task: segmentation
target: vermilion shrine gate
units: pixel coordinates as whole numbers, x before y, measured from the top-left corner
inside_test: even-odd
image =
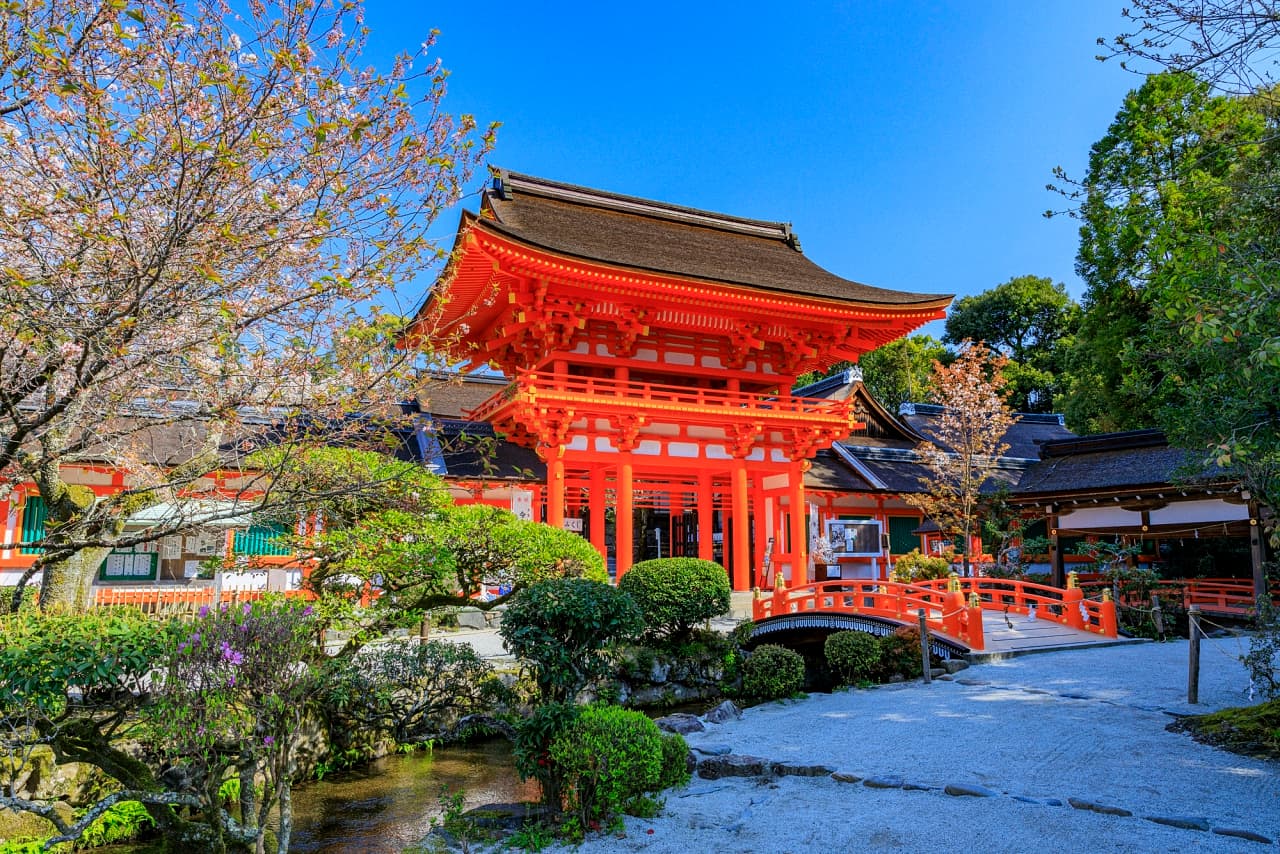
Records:
[[[896,292],[852,282],[828,272],[805,257],[789,224],[751,220],[668,205],[504,172],[484,195],[479,215],[464,212],[451,262],[415,318],[404,344],[426,343],[471,366],[496,366],[512,382],[471,414],[511,440],[535,449],[547,465],[544,520],[557,527],[586,507],[586,530],[593,545],[624,575],[634,555],[633,511],[643,505],[659,507],[688,521],[689,533],[672,551],[706,559],[723,558],[735,590],[770,584],[767,565],[797,583],[807,581],[807,531],[803,474],[812,456],[857,426],[849,401],[795,398],[789,393],[798,375],[861,355],[942,316],[951,296]],[[612,509],[616,522],[613,555],[608,554],[605,517]]]

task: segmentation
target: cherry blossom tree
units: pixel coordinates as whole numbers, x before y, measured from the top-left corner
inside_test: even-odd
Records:
[[[442,255],[426,231],[439,212],[457,201],[493,143],[495,131],[443,109],[447,72],[426,56],[435,36],[381,70],[361,65],[366,36],[360,3],[332,0],[171,2],[167,0],[33,0],[6,6],[0,45],[0,371],[0,485],[34,481],[49,510],[40,560],[44,606],[83,607],[95,569],[110,549],[181,530],[196,521],[178,511],[147,532],[125,532],[124,521],[141,509],[185,496],[264,494],[263,473],[238,472],[243,452],[267,439],[304,447],[313,424],[329,429],[353,410],[409,390],[416,356],[386,346],[400,320],[393,303],[395,289]],[[125,489],[105,498],[66,481],[66,464],[87,460],[127,472]]]
[[[1005,400],[1003,368],[1008,358],[992,351],[981,342],[964,341],[957,359],[949,365],[934,363],[933,402],[942,406],[943,410],[932,441],[921,443],[916,450],[928,472],[919,479],[925,492],[904,494],[903,499],[938,524],[943,531],[960,535],[964,574],[970,573],[970,540],[979,529],[978,519],[984,499],[984,489],[998,468],[998,459],[1009,447],[1002,437],[1017,420]]]

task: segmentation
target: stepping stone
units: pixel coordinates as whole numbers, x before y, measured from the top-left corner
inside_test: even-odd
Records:
[[[1057,807],[1063,806],[1063,802],[1055,798],[1038,798],[1020,795],[1013,795],[1013,799],[1020,802],[1038,805],[1056,806]]]
[[[936,791],[939,787],[921,783],[905,782],[902,787],[904,791]]]
[[[954,674],[969,667],[969,663],[961,659],[950,659],[943,662],[943,668],[950,674]]]
[[[1181,829],[1201,831],[1207,831],[1211,828],[1208,819],[1197,817],[1171,816],[1145,816],[1144,818],[1148,821]]]
[[[1068,803],[1074,808],[1079,810],[1092,811],[1100,814],[1127,817],[1134,815],[1130,811],[1117,807],[1099,804],[1094,802],[1075,798],[1068,798]]]
[[[695,732],[705,731],[706,727],[696,715],[682,713],[677,713],[655,719],[654,723],[662,730],[683,735]]]
[[[789,763],[773,763],[772,768],[773,773],[778,776],[813,777],[831,776],[836,770],[833,766],[819,765],[809,765]]]
[[[767,760],[761,757],[733,754],[702,759],[698,764],[698,775],[703,778],[712,780],[728,777],[754,777],[766,775],[769,764]]]
[[[874,776],[864,779],[863,785],[870,788],[889,789],[899,789],[903,787],[905,782],[903,778],[896,776]]]
[[[831,778],[837,782],[851,784],[855,784],[861,782],[863,778],[861,776],[845,772],[840,772],[839,771],[831,773]]]
[[[720,724],[743,717],[742,716],[742,711],[731,701],[726,700],[705,714],[703,718],[707,723]]]
[[[732,750],[731,746],[724,744],[706,744],[690,746],[692,751],[706,756],[721,756],[731,754]]]
[[[1263,835],[1246,830],[1234,828],[1227,828],[1213,828],[1212,832],[1219,835],[1247,840],[1270,845],[1274,841]]]
[[[949,784],[944,787],[943,791],[947,794],[953,796],[982,797],[996,797],[999,793],[979,785],[967,784]]]
[[[972,679],[965,678],[967,679],[956,679],[957,684],[968,686],[987,686],[991,684],[990,682],[984,680]]]

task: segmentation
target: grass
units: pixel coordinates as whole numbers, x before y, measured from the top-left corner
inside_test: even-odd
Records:
[[[1188,733],[1198,741],[1236,753],[1274,761],[1280,760],[1280,698],[1253,706],[1227,709],[1204,715],[1184,717],[1169,726],[1170,730]]]

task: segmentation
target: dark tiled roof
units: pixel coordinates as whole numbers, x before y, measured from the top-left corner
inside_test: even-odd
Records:
[[[1047,442],[1073,438],[1075,434],[1066,429],[1060,415],[1050,414],[1016,413],[1019,419],[1006,433],[1002,440],[1010,446],[1003,456],[1024,459],[1037,459],[1040,455],[1040,447]],[[938,431],[944,408],[940,406],[916,403],[904,405],[899,417],[912,428],[941,447],[947,447],[938,440]]]
[[[1185,480],[1184,472],[1196,472],[1202,455],[1168,445],[1165,436],[1157,430],[1087,436],[1067,441],[1048,443],[1042,447],[1042,459],[1025,472],[1015,491],[1020,494],[1053,494],[1161,486]],[[1225,478],[1225,472],[1215,469],[1203,473],[1204,481]]]
[[[425,390],[426,400],[420,402],[421,410],[441,418],[464,418],[466,412],[475,409],[508,384],[508,379],[497,377],[463,376],[444,378],[430,382]]]
[[[909,293],[874,287],[841,278],[812,262],[803,254],[789,224],[745,219],[504,172],[484,198],[480,220],[488,227],[532,245],[567,256],[656,273],[757,288],[770,291],[876,304],[904,306],[938,303],[950,299],[948,295]]]
[[[874,492],[879,491],[840,459],[830,450],[820,450],[811,461],[811,466],[804,476],[805,489],[849,492]]]
[[[543,481],[546,476],[545,465],[533,451],[497,437],[489,423],[447,419],[432,422],[439,434],[431,454],[432,458],[423,462],[442,464],[441,475],[450,479],[479,480],[520,480]]]

